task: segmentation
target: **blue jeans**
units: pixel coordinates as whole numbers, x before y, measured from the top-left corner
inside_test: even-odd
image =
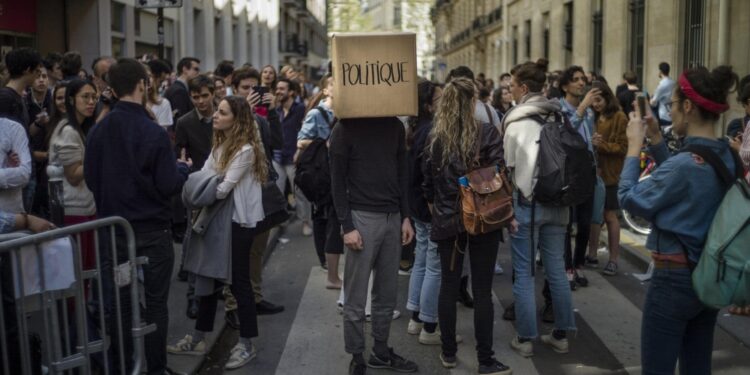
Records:
[[[698,374],[710,374],[714,332],[718,311],[704,306],[697,297],[693,289],[690,271],[686,269],[656,269],[653,274],[646,297],[643,312],[641,340],[641,355],[644,375],[673,374],[678,358],[680,362],[680,375]]]
[[[419,319],[428,323],[436,323],[438,320],[438,299],[441,282],[441,265],[436,243],[430,241],[431,224],[419,221],[415,219],[416,242],[414,262],[410,278],[408,299],[406,308],[411,311],[419,312]]]
[[[550,286],[555,317],[555,329],[569,331],[576,330],[570,286],[565,273],[564,257],[566,228],[569,218],[569,207],[548,207],[537,204],[535,209],[534,238],[535,250],[540,249],[546,277]],[[531,274],[531,270],[534,265],[534,258],[531,253],[531,204],[522,198],[514,198],[515,217],[519,224],[518,232],[511,235],[512,261],[515,274],[515,281],[513,285],[513,291],[515,299],[516,325],[519,337],[532,339],[538,337],[534,278]]]

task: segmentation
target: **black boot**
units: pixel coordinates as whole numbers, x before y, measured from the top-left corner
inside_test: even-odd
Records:
[[[196,319],[198,314],[199,305],[198,304],[198,299],[196,298],[191,298],[187,300],[189,301],[188,302],[186,314],[189,319]]]
[[[462,304],[468,308],[474,308],[474,301],[472,297],[468,291],[468,276],[463,276],[460,283],[459,300]]]

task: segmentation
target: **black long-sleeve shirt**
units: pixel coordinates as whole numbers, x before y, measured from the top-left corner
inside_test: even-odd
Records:
[[[387,213],[400,213],[403,219],[409,217],[407,156],[405,146],[405,130],[403,124],[395,117],[379,118],[343,119],[335,126],[331,134],[329,151],[331,167],[331,184],[333,200],[337,215],[345,234],[355,229],[353,224],[351,210],[357,210]]]

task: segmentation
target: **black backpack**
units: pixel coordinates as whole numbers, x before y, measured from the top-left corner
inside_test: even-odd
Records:
[[[560,113],[554,113],[554,122],[540,116],[531,117],[542,126],[539,143],[538,170],[538,179],[533,192],[535,201],[544,205],[561,207],[578,205],[590,199],[593,195],[596,177],[593,155],[582,136],[571,126],[567,118]]]
[[[312,141],[299,156],[296,165],[296,169],[294,183],[302,192],[309,201],[318,205],[324,204],[331,199],[330,195],[331,185],[331,179],[328,153],[327,140],[318,138]],[[315,108],[320,112],[330,127],[330,119],[325,109],[319,107]]]

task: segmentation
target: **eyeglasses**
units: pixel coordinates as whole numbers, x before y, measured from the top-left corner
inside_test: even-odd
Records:
[[[84,94],[82,95],[76,96],[81,99],[85,102],[96,102],[98,98],[98,95],[94,94]]]

